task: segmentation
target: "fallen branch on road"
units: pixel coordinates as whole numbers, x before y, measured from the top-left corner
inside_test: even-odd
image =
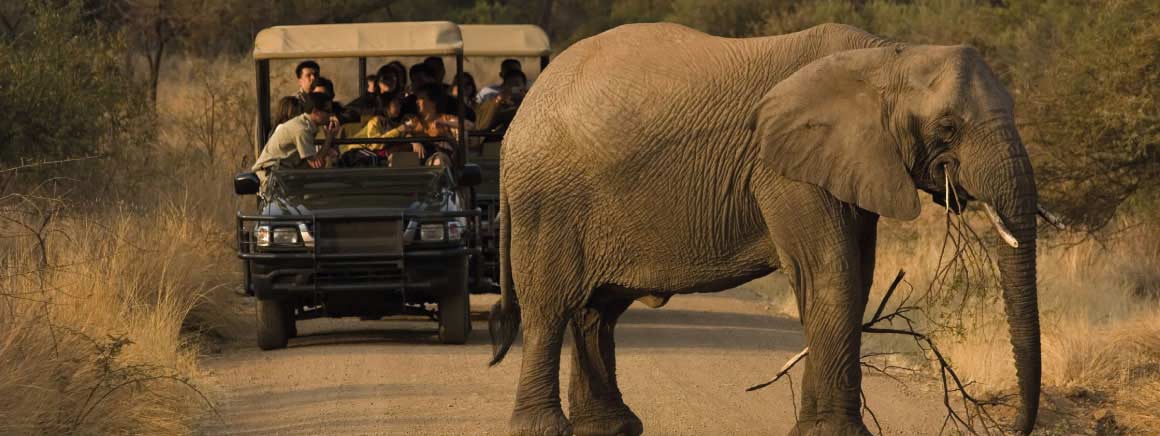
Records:
[[[884,314],[887,304],[905,275],[904,271],[900,270],[888,289],[871,319],[863,324],[861,331],[866,333],[895,334],[908,336],[914,339],[917,346],[925,353],[929,352],[934,355],[940,367],[940,376],[943,388],[943,403],[947,412],[940,434],[945,431],[948,423],[973,435],[989,434],[993,431],[1001,429],[1000,423],[988,413],[984,407],[998,405],[1001,401],[981,401],[967,393],[966,388],[970,383],[964,383],[934,342],[928,335],[918,332],[914,327],[914,322],[908,313],[920,310],[915,306],[908,306],[909,295],[891,312]],[[769,386],[788,374],[791,369],[810,353],[807,347],[786,362],[770,381],[749,387],[745,392],[752,392]],[[887,370],[900,367],[888,366],[879,367],[861,360],[860,365],[888,375]],[[952,392],[958,392],[961,397],[962,414],[955,410],[951,397]],[[899,319],[907,325],[904,329],[877,326],[883,322],[890,324]],[[877,417],[866,405],[864,391],[862,395],[863,410],[869,412],[876,425],[878,425]],[[862,358],[881,356],[881,353],[862,356]],[[901,382],[898,378],[891,376],[896,381]]]

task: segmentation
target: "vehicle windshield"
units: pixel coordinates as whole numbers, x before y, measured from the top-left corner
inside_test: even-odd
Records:
[[[292,197],[306,195],[329,196],[342,196],[369,195],[373,196],[394,195],[419,196],[441,194],[441,177],[449,177],[446,169],[442,167],[401,168],[330,169],[283,170],[275,172],[273,179],[273,189],[283,197]]]

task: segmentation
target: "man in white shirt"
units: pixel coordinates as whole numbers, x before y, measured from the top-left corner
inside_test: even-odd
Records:
[[[476,100],[477,104],[481,104],[499,95],[502,89],[502,81],[511,71],[518,71],[522,73],[522,66],[519,60],[508,58],[501,62],[499,78],[501,78],[501,82],[489,85],[483,88],[477,93]]]
[[[305,94],[304,113],[277,126],[251,169],[261,178],[263,189],[270,170],[277,168],[285,169],[309,167],[314,168],[324,168],[335,135],[341,127],[331,120],[331,101],[327,95],[320,93]],[[323,126],[326,138],[321,150],[315,146],[314,142],[319,126]]]

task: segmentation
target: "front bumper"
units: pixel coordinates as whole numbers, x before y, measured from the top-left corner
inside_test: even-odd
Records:
[[[443,223],[454,218],[470,218],[478,229],[480,211],[467,211],[366,215],[341,217],[237,215],[239,256],[246,264],[246,291],[262,299],[327,294],[371,293],[376,294],[393,294],[415,301],[442,294],[451,289],[457,265],[465,265],[464,259],[480,255],[480,250],[475,242],[478,232],[464,233],[464,240],[407,243],[402,240],[406,223]],[[313,246],[294,250],[271,251],[258,249],[248,231],[256,224],[280,224],[309,223],[315,238]],[[351,222],[359,229],[382,229],[381,234],[361,236],[341,229]],[[351,246],[343,245],[344,240],[355,241]],[[328,241],[328,234],[335,237]]]

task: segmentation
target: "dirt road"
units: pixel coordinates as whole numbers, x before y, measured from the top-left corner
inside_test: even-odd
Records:
[[[397,434],[402,435],[470,434],[504,434],[513,401],[520,361],[519,344],[497,368],[486,368],[490,350],[483,314],[477,314],[470,342],[464,346],[438,345],[431,322],[317,320],[299,323],[302,337],[290,341],[289,349],[262,353],[249,340],[228,346],[221,354],[205,358],[203,365],[209,372],[221,416],[208,416],[201,427],[204,434],[255,435]],[[635,304],[617,326],[618,374],[626,401],[643,420],[647,435],[786,435],[794,420],[787,379],[753,394],[744,392],[745,387],[764,381],[804,345],[798,321],[768,314],[763,300],[754,292],[741,288],[718,294],[675,297],[666,308],[656,310]],[[886,377],[869,375],[863,379],[869,403],[887,434],[936,434],[942,417],[940,398],[915,381],[908,390]],[[481,312],[494,301],[492,296],[473,298],[474,310]],[[570,364],[566,356],[562,371],[565,387]],[[800,389],[800,367],[792,373]]]

